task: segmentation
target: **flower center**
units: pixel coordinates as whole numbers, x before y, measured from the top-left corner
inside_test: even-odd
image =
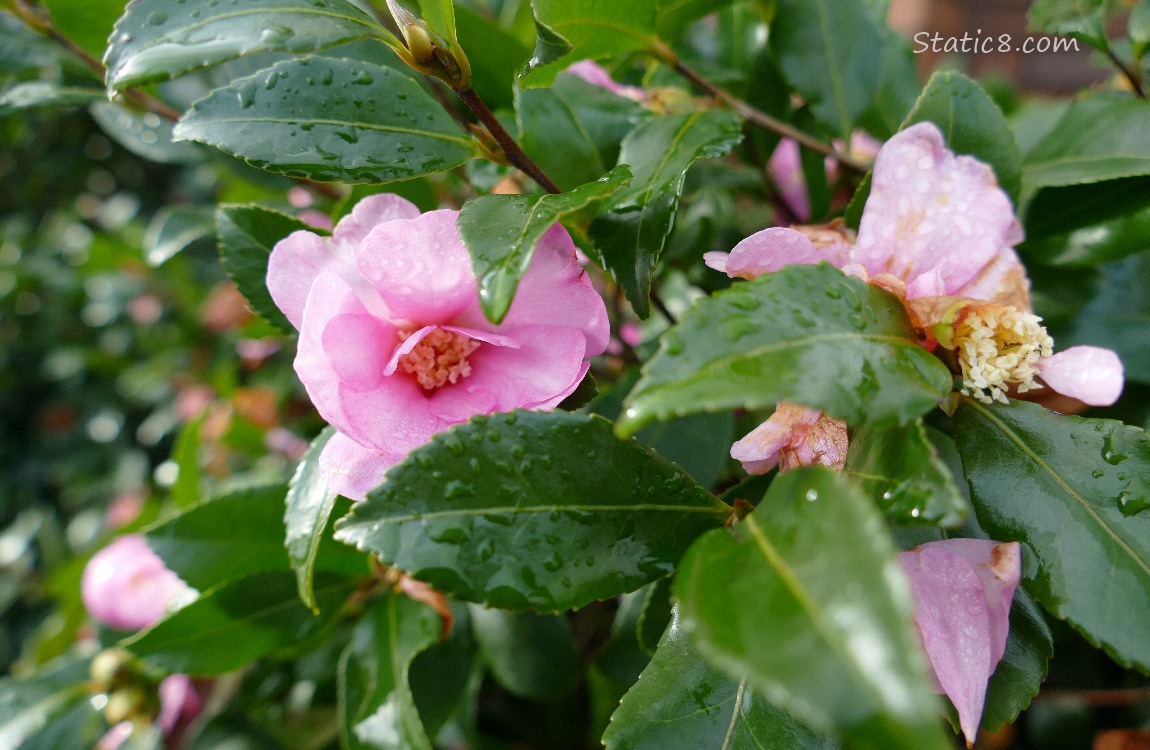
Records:
[[[1005,392],[1013,383],[1020,393],[1043,386],[1033,381],[1037,373],[1035,366],[1041,359],[1051,356],[1053,344],[1038,316],[1003,305],[987,305],[971,309],[961,318],[954,330],[954,346],[961,369],[963,384],[961,392],[987,404],[996,400],[1007,404]]]
[[[481,343],[464,335],[437,327],[398,360],[398,366],[404,372],[414,376],[418,383],[426,390],[433,390],[449,383],[454,384],[471,374],[471,366],[467,358]],[[405,341],[414,331],[399,331],[400,341]]]

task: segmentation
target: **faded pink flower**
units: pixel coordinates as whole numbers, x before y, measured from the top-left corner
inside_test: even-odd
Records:
[[[268,288],[277,305],[300,331],[295,369],[320,414],[338,430],[320,456],[320,467],[331,489],[356,500],[382,482],[386,470],[441,430],[476,415],[516,409],[551,409],[576,389],[588,369],[587,358],[603,353],[610,335],[605,305],[576,261],[574,245],[565,230],[557,224],[542,237],[505,320],[496,326],[482,314],[469,257],[455,224],[457,211],[441,210],[421,214],[414,205],[395,195],[376,195],[364,199],[335,228],[330,238],[299,230],[275,245],[269,261]]]
[[[619,96],[641,102],[645,98],[646,93],[643,88],[620,84],[613,79],[608,71],[597,63],[591,60],[581,60],[569,66],[565,71],[591,84],[599,87]]]
[[[1021,554],[1018,542],[1002,543],[978,539],[950,539],[929,543],[899,554],[899,560],[910,581],[915,608],[915,619],[936,683],[936,690],[949,696],[958,713],[961,728],[969,746],[974,742],[981,718],[989,679],[1004,654],[1009,630],[1009,613],[1013,596],[1021,575]]]
[[[731,447],[730,455],[742,463],[744,470],[751,474],[765,474],[778,465],[781,472],[807,465],[824,465],[841,471],[845,465],[847,449],[847,432],[845,423],[819,411],[781,401],[770,418]]]
[[[801,154],[798,142],[791,138],[782,138],[779,142],[768,161],[768,169],[778,188],[781,198],[794,217],[801,221],[807,221],[811,218],[808,191],[801,161]],[[882,143],[864,131],[856,130],[851,135],[848,153],[859,161],[867,163],[873,162]],[[824,169],[828,182],[833,182],[839,178],[838,160],[828,155],[824,160]],[[836,150],[842,152],[844,144],[837,140],[833,143]]]
[[[158,684],[158,692],[160,711],[154,722],[164,735],[166,747],[180,747],[181,740],[191,724],[200,714],[203,708],[202,701],[192,679],[186,675],[176,674],[165,678]],[[95,750],[120,750],[138,728],[135,720],[123,720],[113,725],[96,744]]]
[[[90,615],[98,621],[110,627],[122,630],[134,630],[148,627],[161,619],[172,609],[188,597],[192,590],[155,555],[140,535],[130,534],[121,536],[93,556],[83,572],[81,583],[82,600]]]
[[[854,244],[845,233],[838,241],[811,241],[811,229],[768,228],[742,241],[729,253],[706,253],[706,264],[731,276],[750,278],[791,265],[828,261],[845,272],[884,287],[906,300],[916,326],[936,334],[939,345],[953,352],[963,378],[963,392],[984,401],[1006,401],[1007,388],[1024,391],[1042,386],[1034,380],[1041,376],[1051,388],[1095,406],[1112,404],[1122,390],[1123,370],[1114,353],[1093,347],[1074,347],[1052,357],[1052,341],[1030,308],[1029,283],[1014,247],[1023,237],[1008,196],[999,188],[992,168],[969,156],[956,156],[946,148],[941,134],[933,124],[924,121],[896,134],[879,150],[872,177],[872,187]]]

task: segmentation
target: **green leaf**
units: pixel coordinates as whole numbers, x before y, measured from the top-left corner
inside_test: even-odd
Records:
[[[1041,188],[1025,206],[1023,220],[1027,237],[1033,240],[1096,225],[1100,223],[1129,216],[1150,207],[1150,176],[1115,179],[1097,183]]]
[[[1034,0],[1028,11],[1029,29],[1055,35],[1072,37],[1083,41],[1098,49],[1103,49],[1107,47],[1105,24],[1108,0]]]
[[[28,81],[11,86],[0,95],[0,118],[25,109],[46,106],[60,108],[87,105],[105,98],[102,90],[79,87],[67,87],[44,81]]]
[[[630,0],[624,3],[610,3],[599,0],[533,0],[532,4],[539,39],[535,53],[519,78],[523,86],[546,86],[553,82],[556,73],[578,60],[610,56],[651,47],[655,43],[656,0]]]
[[[663,335],[658,353],[645,365],[640,381],[628,397],[618,430],[626,435],[650,421],[705,410],[769,407],[784,399],[825,411],[854,425],[907,424],[936,404],[952,388],[950,371],[920,346],[901,304],[894,297],[824,263],[817,266],[790,266],[699,300],[674,328]]]
[[[174,129],[177,138],[210,144],[259,168],[297,178],[354,183],[385,183],[452,169],[476,154],[474,143],[418,83],[395,70],[357,61],[316,57],[284,61],[246,78],[239,79],[199,100]]]
[[[1075,101],[1050,132],[1024,156],[1024,182],[1031,191],[1041,187],[1076,185],[1150,174],[1150,142],[1141,135],[1150,130],[1150,105],[1143,101],[1124,95],[1095,94]]]
[[[201,487],[202,475],[199,463],[199,456],[201,444],[200,434],[204,422],[207,418],[208,411],[204,410],[200,415],[187,422],[177,434],[172,451],[172,459],[176,464],[178,469],[176,482],[172,485],[169,495],[176,508],[183,509],[199,503],[203,498]]]
[[[337,524],[336,538],[378,555],[381,560],[457,598],[509,609],[565,610],[630,591],[670,572],[687,546],[701,533],[725,522],[731,510],[686,477],[680,469],[633,442],[616,440],[608,420],[569,413],[516,412],[495,417],[477,417],[438,435],[388,472],[386,481]]]
[[[221,204],[216,212],[218,247],[222,265],[254,310],[284,333],[294,332],[294,327],[273,301],[267,287],[268,258],[275,244],[295,231],[313,231],[312,227],[294,217],[253,204]]]
[[[107,731],[107,725],[100,711],[96,709],[90,696],[81,693],[73,697],[66,710],[53,714],[51,720],[44,729],[17,746],[15,750],[61,750],[61,748],[87,748],[97,746],[97,742]],[[126,743],[119,746],[124,750],[135,750],[131,744]],[[3,747],[14,747],[8,744]],[[0,740],[6,739],[0,735]]]
[[[488,195],[471,200],[462,207],[456,223],[467,246],[478,285],[481,308],[489,320],[497,324],[501,322],[510,308],[520,280],[528,269],[538,241],[560,219],[598,204],[615,193],[631,179],[630,169],[621,165],[596,181],[559,195]]]
[[[452,602],[451,611],[455,622],[449,636],[419,653],[412,662],[409,671],[409,683],[417,710],[428,735],[434,737],[456,713],[470,689],[476,687],[477,655],[472,631],[468,605]]]
[[[154,112],[141,113],[109,102],[95,102],[89,109],[91,116],[108,136],[130,152],[147,160],[167,164],[195,164],[204,161],[205,152],[194,144],[174,142],[174,126]]]
[[[327,443],[336,432],[334,428],[327,426],[311,444],[299,463],[290,483],[286,498],[283,519],[285,530],[285,543],[292,568],[296,571],[300,600],[318,614],[318,610],[313,591],[313,580],[316,558],[338,495],[328,489],[319,468],[319,457]]]
[[[650,663],[619,705],[603,738],[607,750],[663,750],[667,748],[769,748],[773,750],[831,750],[838,747],[837,743],[816,733],[767,701],[759,692],[748,686],[748,679],[735,680],[711,665],[700,656],[688,638],[680,618],[676,615],[661,640]]]
[[[18,748],[26,741],[38,735],[57,720],[59,716],[78,704],[88,702],[89,659],[68,655],[49,663],[31,675],[23,678],[7,677],[0,679],[0,748]]]
[[[492,110],[511,107],[513,103],[513,91],[517,73],[530,54],[530,50],[517,38],[467,6],[459,6],[455,11],[459,42],[466,53],[472,72],[471,85]]]
[[[1059,337],[1059,344],[1064,347],[1081,344],[1107,347],[1117,351],[1125,367],[1126,379],[1141,383],[1150,383],[1150,297],[1144,293],[1150,283],[1150,255],[1142,253],[1123,261],[1105,266],[1103,280],[1093,297],[1072,321],[1066,334]]]
[[[1059,235],[1043,237],[1034,241],[1025,242],[1017,248],[1028,261],[1058,267],[1083,268],[1119,260],[1150,248],[1150,210],[1143,210],[1104,223]]]
[[[1140,58],[1147,45],[1150,45],[1150,0],[1137,0],[1132,7],[1127,23],[1127,36],[1134,46],[1136,58]]]
[[[422,19],[432,31],[438,34],[449,42],[455,42],[457,38],[456,29],[456,19],[452,0],[418,0]]]
[[[339,724],[344,747],[351,750],[432,750],[432,746],[423,727],[410,690],[408,671],[415,656],[437,641],[440,631],[439,617],[429,607],[394,591],[375,602],[354,630],[351,642],[341,658],[339,669]]]
[[[641,118],[644,111],[638,103],[611,93],[571,75],[562,75],[551,88],[515,89],[516,116],[521,147],[561,188],[568,189],[599,179],[617,161],[622,140],[634,127],[634,120]]]
[[[157,668],[192,675],[214,675],[238,669],[272,652],[290,647],[337,617],[341,605],[360,582],[324,573],[317,577],[314,595],[325,617],[316,619],[298,599],[295,575],[289,571],[260,573],[227,583],[202,595],[198,600],[175,612],[151,628],[122,642],[121,646]]]
[[[732,529],[711,531],[692,547],[684,558],[674,586],[684,624],[702,653],[724,671],[771,696],[774,701],[815,725],[841,731],[850,747],[889,750],[943,750],[952,747],[937,723],[937,704],[929,692],[921,650],[912,628],[909,593],[881,515],[850,480],[821,467],[806,467],[778,476],[758,508]]]
[[[697,19],[720,10],[731,4],[733,0],[657,0],[656,21],[656,28],[659,37],[666,41],[673,42],[677,41],[686,27]]]
[[[556,701],[568,697],[581,675],[581,662],[566,618],[559,615],[519,614],[472,605],[469,609],[475,638],[482,658],[498,682],[514,695],[531,700]]]
[[[1118,422],[1059,415],[1036,405],[1018,401],[988,406],[964,397],[958,411],[956,440],[981,526],[995,540],[1024,542],[1035,557],[1024,566],[1025,588],[1046,610],[1070,623],[1120,664],[1150,671],[1150,641],[1145,636],[1144,624],[1150,620],[1150,514],[1133,515],[1150,504],[1150,440],[1144,431]]]
[[[165,562],[166,566],[192,586],[203,591],[221,583],[257,572],[288,570],[288,559],[283,548],[282,529],[283,500],[286,488],[280,484],[238,490],[201,503],[168,520],[157,523],[145,530],[145,538],[150,548]]]
[[[198,240],[214,233],[216,226],[214,213],[210,208],[202,207],[168,206],[157,212],[150,223],[144,237],[143,247],[148,264],[153,267],[158,267]]]
[[[894,134],[914,106],[921,89],[917,71],[916,56],[907,39],[886,25],[880,24],[879,29],[882,40],[883,53],[879,87],[869,109],[860,120],[860,124],[874,136],[884,140]]]
[[[1024,590],[1017,590],[1009,615],[1010,629],[1003,658],[996,668],[989,682],[981,725],[987,732],[996,732],[1008,723],[1012,723],[1037,694],[1047,673],[1047,664],[1054,652],[1051,632],[1040,610]]]
[[[969,507],[946,465],[928,439],[921,419],[907,425],[882,428],[865,427],[857,430],[851,436],[845,471],[859,480],[864,490],[894,523],[924,523],[937,526],[954,527],[965,519]]]
[[[649,296],[653,272],[674,222],[687,170],[698,159],[723,157],[742,139],[737,115],[724,110],[710,110],[648,120],[634,129],[623,141],[618,163],[631,166],[634,177],[630,185],[616,194],[605,211],[591,224],[590,235],[607,269],[615,276],[638,315],[645,319],[650,313]]]
[[[869,107],[879,88],[883,57],[882,40],[864,0],[777,0],[777,10],[770,31],[770,45],[780,70],[795,91],[810,103],[813,115],[846,142],[859,118]]]
[[[729,459],[729,451],[734,438],[734,420],[729,412],[702,412],[671,420],[654,423],[636,433],[636,437],[643,443],[680,466],[703,487],[712,487],[719,478]]]
[[[357,39],[390,37],[387,31],[373,18],[346,0],[238,0],[228,3],[183,2],[179,0],[137,0],[129,4],[126,11],[116,24],[104,61],[107,67],[106,84],[110,90],[120,90],[177,77],[200,68],[217,64],[248,54],[270,51],[301,53],[312,52]]]
[[[1022,180],[1021,156],[1011,130],[1000,109],[978,83],[960,73],[943,70],[932,75],[900,130],[919,122],[930,121],[938,125],[950,150],[958,154],[968,154],[988,164],[995,170],[999,184],[1013,200],[1017,200]]]

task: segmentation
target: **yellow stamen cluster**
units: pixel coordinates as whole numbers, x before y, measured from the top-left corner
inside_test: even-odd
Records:
[[[421,340],[415,347],[400,358],[398,364],[402,371],[414,376],[418,383],[426,390],[433,390],[449,383],[454,384],[471,374],[471,366],[467,357],[479,347],[480,342],[458,333],[436,328]],[[413,333],[400,331],[399,336],[401,341],[405,340]]]
[[[1041,359],[1051,356],[1053,344],[1038,316],[1007,306],[990,304],[970,309],[962,316],[954,330],[954,344],[961,370],[963,385],[961,392],[987,404],[996,400],[1007,404],[1006,392],[1010,385],[1015,385],[1020,393],[1043,386],[1033,381],[1037,373],[1035,366]]]

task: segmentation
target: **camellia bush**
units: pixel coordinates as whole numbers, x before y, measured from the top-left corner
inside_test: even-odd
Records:
[[[1110,79],[1065,100],[1038,100],[946,70],[920,80],[910,43],[887,27],[884,0],[131,0],[5,0],[0,17],[0,415],[0,613],[0,748],[249,749],[937,749],[1086,747],[1100,730],[1136,730],[1150,722],[1150,295],[1149,1],[1035,0],[1031,28],[1092,47]]]

